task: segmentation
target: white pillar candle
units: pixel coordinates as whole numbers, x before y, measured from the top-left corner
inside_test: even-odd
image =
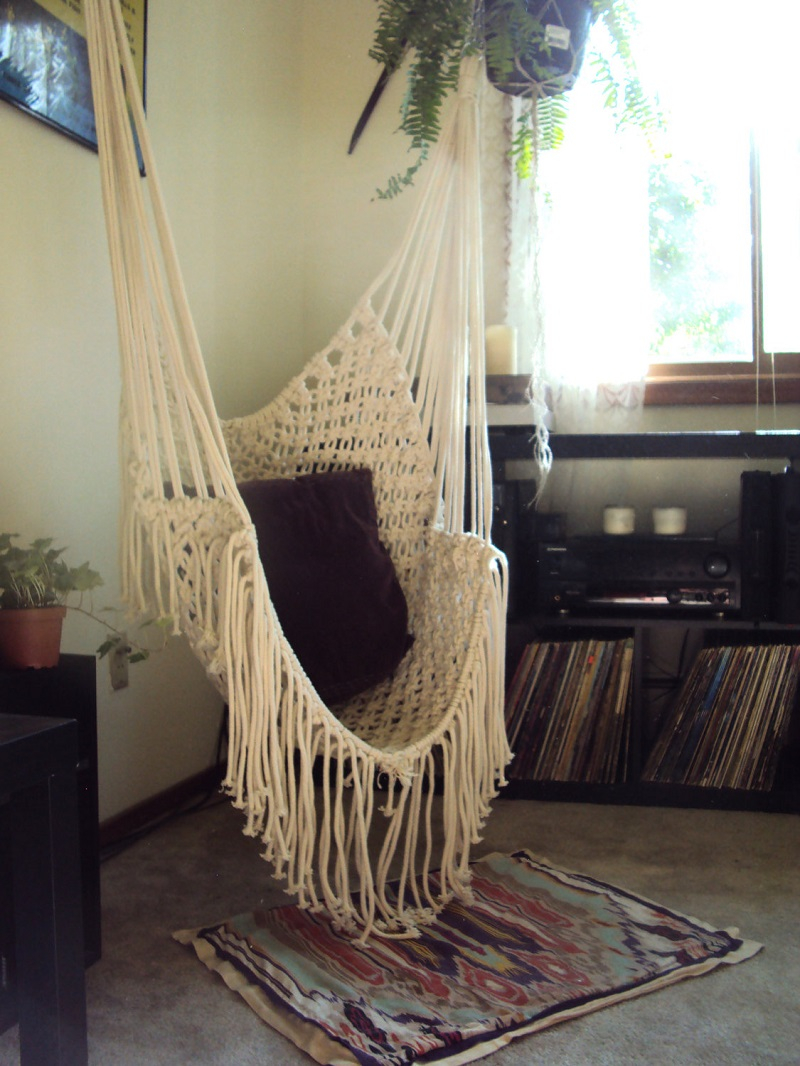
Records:
[[[486,375],[509,375],[517,373],[517,332],[515,328],[507,325],[492,325],[487,327],[485,333]]]
[[[687,509],[680,507],[656,507],[652,512],[654,532],[659,535],[682,535],[686,532],[687,518]]]
[[[633,507],[621,506],[605,506],[603,516],[603,530],[605,534],[620,535],[625,535],[633,533],[635,526],[635,511]]]

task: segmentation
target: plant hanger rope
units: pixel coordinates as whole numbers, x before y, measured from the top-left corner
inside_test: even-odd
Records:
[[[221,424],[216,413],[174,248],[117,0],[85,0],[105,208],[122,360],[121,445],[123,594],[132,611],[172,615],[229,706],[229,752],[225,788],[246,817],[245,832],[260,838],[275,873],[302,905],[327,908],[336,923],[356,935],[411,935],[452,896],[469,893],[469,858],[510,756],[503,724],[503,674],[506,592],[506,559],[490,545],[491,479],[485,409],[478,147],[477,60],[465,65],[462,90],[449,115],[406,239],[332,340],[267,408]],[[413,644],[391,677],[332,709],[319,696],[282,630],[259,557],[255,531],[237,484],[359,466],[372,471],[380,532],[406,597]],[[128,103],[148,177],[140,177]],[[433,801],[434,778],[442,782],[441,803]],[[429,875],[435,864],[441,872],[435,889]]]

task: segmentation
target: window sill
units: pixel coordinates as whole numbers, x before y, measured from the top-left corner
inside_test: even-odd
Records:
[[[780,359],[781,369],[773,376],[771,368],[765,361],[766,369],[760,374],[754,372],[751,364],[722,364],[652,365],[646,379],[645,406],[743,404],[800,403],[800,356],[782,355]]]

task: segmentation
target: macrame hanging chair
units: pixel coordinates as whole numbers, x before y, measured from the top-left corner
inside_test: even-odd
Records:
[[[260,837],[275,872],[302,906],[327,909],[336,925],[355,935],[414,935],[450,898],[469,894],[469,858],[510,759],[503,721],[506,562],[490,543],[491,479],[485,412],[478,132],[478,62],[465,63],[460,92],[443,131],[411,224],[399,250],[333,339],[269,405],[251,416],[221,422],[215,410],[176,258],[118,0],[85,0],[101,174],[121,351],[122,587],[132,613],[172,616],[229,706],[229,752],[224,788],[246,816],[245,833]],[[256,532],[237,485],[255,479],[290,479],[314,472],[365,467],[371,470],[380,532],[407,601],[413,643],[391,677],[332,709],[323,702],[282,631],[259,556]],[[141,178],[132,126],[136,131],[147,177]]]

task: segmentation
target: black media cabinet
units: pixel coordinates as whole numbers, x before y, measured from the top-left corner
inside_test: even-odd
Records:
[[[101,957],[101,934],[96,708],[96,659],[89,655],[62,654],[56,667],[50,669],[0,670],[0,711],[6,714],[73,719],[77,722],[78,760],[76,770],[85,965],[90,965]],[[13,906],[10,811],[0,781],[0,1032],[16,1022],[16,991],[13,924]]]
[[[618,779],[605,783],[582,780],[512,779],[504,792],[505,797],[609,803],[792,812],[800,812],[800,699],[796,696],[787,712],[788,720],[771,788],[727,788],[645,780],[642,774],[668,714],[669,699],[675,699],[700,649],[719,646],[800,645],[800,624],[746,621],[735,613],[674,607],[663,610],[630,608],[626,610],[549,613],[531,607],[527,595],[520,593],[521,581],[535,566],[536,540],[522,511],[521,487],[505,477],[505,462],[531,458],[530,427],[523,425],[490,426],[489,437],[495,484],[495,541],[508,554],[511,577],[511,602],[507,632],[507,684],[510,688],[524,649],[531,643],[550,641],[576,641],[593,638],[611,642],[629,637],[633,649],[630,667],[629,726]],[[781,459],[790,462],[800,457],[800,432],[649,433],[625,435],[551,435],[550,442],[555,459]],[[670,634],[686,646],[679,670],[669,678],[655,671],[648,651],[654,639],[670,639]],[[652,688],[660,685],[667,689],[660,713],[653,715]]]

